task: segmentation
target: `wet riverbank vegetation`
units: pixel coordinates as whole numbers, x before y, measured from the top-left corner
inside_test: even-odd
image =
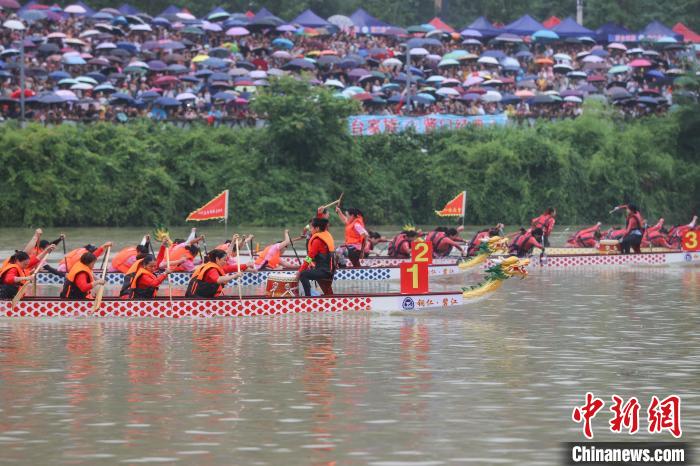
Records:
[[[320,89],[306,91],[288,81],[272,87],[271,94],[256,100],[257,111],[266,113],[270,124],[264,129],[213,128],[203,125],[187,129],[145,121],[124,125],[106,124],[48,127],[30,124],[24,130],[12,123],[0,126],[0,217],[3,226],[116,226],[184,223],[186,214],[226,188],[231,189],[231,222],[262,225],[292,225],[304,222],[317,205],[329,202],[345,191],[344,205],[362,208],[370,224],[439,223],[433,212],[463,189],[468,189],[468,224],[487,224],[502,221],[510,225],[524,223],[548,206],[557,206],[561,224],[580,224],[611,220],[607,210],[625,200],[637,203],[651,222],[664,215],[668,222],[685,222],[700,206],[700,114],[697,107],[683,107],[666,117],[651,117],[629,122],[618,121],[610,109],[589,106],[579,119],[537,124],[533,127],[473,128],[427,135],[403,134],[354,138],[349,136],[344,118],[355,111],[353,103],[333,98]],[[312,99],[299,99],[297,93],[316,92]]]

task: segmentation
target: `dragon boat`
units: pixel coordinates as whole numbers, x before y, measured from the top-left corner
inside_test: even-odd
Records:
[[[510,257],[494,263],[486,272],[485,278],[480,284],[460,290],[435,292],[420,294],[385,293],[345,294],[313,297],[289,296],[274,297],[257,295],[237,297],[224,296],[212,299],[199,299],[158,297],[152,300],[125,300],[114,298],[105,298],[97,308],[92,300],[65,300],[57,298],[26,298],[14,303],[7,301],[0,302],[0,317],[15,318],[208,318],[291,314],[315,312],[331,313],[346,312],[406,313],[415,314],[442,312],[458,308],[499,288],[503,281],[514,276],[526,277],[528,260]]]
[[[558,269],[576,269],[596,267],[656,266],[693,265],[700,265],[700,252],[673,251],[667,250],[662,251],[657,248],[653,251],[644,250],[639,254],[604,253],[594,249],[552,248],[546,250],[543,255],[536,251],[530,258],[530,268],[536,267]],[[502,256],[494,255],[485,262],[487,267]]]
[[[335,281],[355,280],[368,281],[399,280],[400,268],[396,266],[345,268],[338,269],[333,277]],[[240,279],[242,285],[257,285],[264,284],[271,275],[282,275],[295,276],[296,270],[291,269],[281,270],[246,272]],[[464,273],[465,270],[457,265],[457,261],[453,259],[450,265],[429,265],[429,274],[431,278],[436,278]],[[50,284],[63,285],[63,277],[47,273],[38,273],[37,278],[37,284]],[[169,279],[173,285],[184,286],[188,284],[191,276],[191,272],[176,272],[169,275]],[[123,273],[107,273],[106,282],[111,285],[121,285],[123,281]],[[232,280],[227,286],[238,286],[238,280]]]

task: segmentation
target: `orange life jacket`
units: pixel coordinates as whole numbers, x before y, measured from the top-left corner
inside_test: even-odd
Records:
[[[355,227],[358,224],[364,228],[364,222],[361,216],[345,225],[345,244],[356,244],[361,245],[363,241],[363,236],[356,232]]]
[[[134,276],[139,269],[144,259],[138,259],[131,265],[124,275],[122,287],[118,295],[122,298],[128,298],[129,296],[132,280]]]
[[[151,277],[155,279],[155,275],[144,267],[140,267],[136,272],[130,284],[129,289],[129,299],[150,299],[156,296],[158,291],[158,287],[138,287],[139,280],[142,276],[146,275]]]
[[[67,268],[66,272],[72,270],[75,265],[79,263],[80,259],[84,253],[89,252],[84,248],[79,248],[71,251],[66,254],[64,258],[61,262],[67,264]]]
[[[223,285],[216,283],[212,283],[205,281],[205,277],[209,270],[213,269],[217,271],[218,273],[217,279],[225,274],[224,270],[214,262],[208,262],[196,268],[193,273],[187,288],[185,296],[188,297],[211,298],[219,296],[223,293]]]
[[[1,285],[3,280],[6,273],[12,269],[16,269],[19,277],[24,277],[29,276],[29,271],[24,269],[18,264],[9,262],[9,258],[3,265],[0,271],[0,283]]]
[[[66,275],[63,289],[60,295],[61,298],[68,299],[87,299],[91,298],[90,293],[83,293],[77,286],[75,282],[79,274],[84,273],[88,275],[88,283],[92,283],[94,279],[93,271],[91,267],[86,265],[79,261],[79,262],[74,265]]]
[[[123,249],[117,253],[113,259],[111,264],[114,269],[122,273],[126,273],[130,266],[126,264],[129,259],[137,255],[137,251],[135,246],[131,246]]]
[[[314,233],[309,241],[309,246],[316,239],[323,241],[326,245],[328,249],[328,253],[318,253],[314,259],[315,266],[319,270],[326,270],[333,273],[336,267],[335,264],[335,257],[334,253],[335,249],[334,244],[334,240],[329,231],[322,231],[317,233]]]
[[[256,265],[261,266],[265,265],[268,268],[275,268],[279,266],[281,258],[281,253],[280,248],[276,248],[275,252],[271,258],[267,260],[267,264],[263,264],[266,260],[267,255],[271,248],[278,243],[274,243],[267,246],[259,255],[256,259],[255,262]]]
[[[185,247],[180,247],[172,246],[169,253],[170,255],[170,261],[171,263],[184,258],[188,260],[193,261],[194,257],[190,251]],[[173,271],[186,271],[182,264],[178,264],[180,265],[174,266]]]

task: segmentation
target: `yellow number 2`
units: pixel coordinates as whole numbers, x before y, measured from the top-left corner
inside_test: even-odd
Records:
[[[428,258],[426,257],[429,248],[427,244],[428,243],[422,242],[418,243],[415,243],[414,248],[416,249],[417,253],[414,262],[428,262]]]

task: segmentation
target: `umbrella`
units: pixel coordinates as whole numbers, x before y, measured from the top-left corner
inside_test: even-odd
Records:
[[[148,68],[153,71],[162,71],[166,70],[167,66],[163,61],[157,60],[152,60],[148,62]]]
[[[232,27],[226,31],[226,35],[231,36],[237,37],[241,36],[245,36],[250,34],[249,30],[243,27]],[[273,40],[273,45],[275,45],[274,41]]]
[[[309,70],[315,68],[315,64],[307,59],[294,59],[289,62],[282,67],[284,69],[305,69]]]
[[[534,97],[535,95],[532,91],[526,90],[519,90],[515,92],[515,96],[516,96],[523,99]]]
[[[78,82],[70,87],[71,90],[92,90],[94,85],[86,83],[82,82]]]
[[[558,40],[559,36],[556,32],[549,30],[539,30],[532,34],[532,39],[539,42],[546,41]]]
[[[324,83],[325,86],[331,87],[335,87],[340,89],[344,89],[345,85],[341,82],[337,80],[333,79],[327,79]]]
[[[459,34],[464,37],[479,38],[483,37],[482,33],[474,29],[469,29],[469,28],[462,30]]]
[[[418,93],[417,95],[413,97],[413,100],[418,103],[426,105],[434,103],[436,99],[432,95],[425,93]]]
[[[582,103],[582,99],[580,97],[571,95],[573,96],[566,96],[564,99],[565,102],[574,103]]]
[[[439,62],[438,67],[458,66],[459,66],[459,62],[455,59],[447,58],[448,59],[444,59]]]
[[[409,54],[413,56],[425,56],[429,54],[429,53],[425,48],[419,47],[414,48],[410,49]]]
[[[500,63],[502,67],[507,68],[520,68],[520,64],[518,60],[514,58],[510,57],[505,57],[507,58],[502,59]]]
[[[611,74],[619,74],[626,73],[631,70],[628,66],[624,65],[617,65],[609,69],[608,73]]]
[[[65,13],[80,15],[83,15],[87,13],[86,9],[82,6],[77,4],[74,4],[67,6],[64,10]]]
[[[179,80],[178,78],[174,76],[162,76],[155,80],[154,84],[159,86],[164,85],[174,84],[180,81]]]
[[[477,85],[484,81],[484,79],[479,76],[469,76],[463,83],[464,87],[469,87]]]
[[[498,60],[494,57],[488,56],[481,56],[477,61],[478,63],[490,65],[499,65],[499,64]]]
[[[652,65],[650,61],[645,59],[635,59],[628,64],[630,65],[628,66],[637,68],[646,67],[651,67],[651,64]]]
[[[480,97],[485,102],[500,102],[502,98],[502,96],[499,92],[495,91],[488,91]]]
[[[531,99],[530,103],[533,104],[549,104],[556,103],[557,101],[553,96],[542,94],[543,95],[538,95]]]
[[[608,45],[608,49],[618,50],[623,51],[627,51],[627,47],[624,44],[616,42],[613,42]]]
[[[213,95],[212,98],[214,100],[222,100],[227,102],[236,99],[236,94],[229,92],[225,91],[221,91]]]
[[[66,101],[77,101],[78,99],[76,95],[72,91],[68,90],[57,90],[59,91],[55,91],[55,94],[61,97]]]
[[[461,94],[457,90],[451,87],[442,87],[436,91],[436,95],[437,94],[444,96],[458,96]]]
[[[619,100],[631,98],[632,94],[625,89],[621,87],[612,87],[606,91],[607,95],[613,100]]]
[[[181,93],[176,96],[176,100],[180,101],[195,100],[196,100],[197,97],[193,94],[189,92],[183,92],[185,93]]]
[[[66,65],[85,65],[86,61],[79,55],[64,55],[61,61]]]
[[[165,97],[159,97],[153,102],[155,106],[156,105],[164,107],[176,107],[180,106],[181,103],[177,99]]]
[[[286,38],[277,38],[272,41],[272,46],[276,48],[288,49],[292,49],[294,45],[294,43],[290,40]]]
[[[402,66],[403,63],[399,60],[395,58],[388,58],[382,62],[382,65],[385,66],[389,67]]]
[[[10,9],[18,9],[20,8],[20,4],[15,0],[1,0],[0,3],[0,7]]]
[[[47,76],[54,81],[61,81],[59,80],[70,78],[71,76],[70,74],[64,71],[56,71],[51,73]]]

